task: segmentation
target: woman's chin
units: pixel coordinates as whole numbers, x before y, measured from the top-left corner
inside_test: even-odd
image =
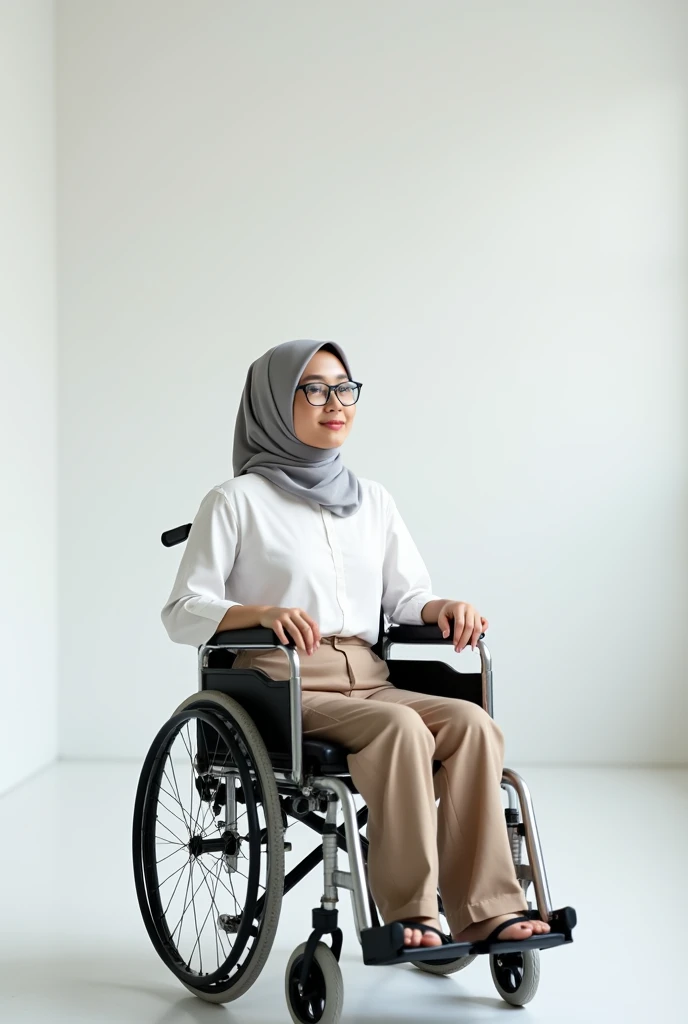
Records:
[[[316,441],[313,442],[313,446],[324,450],[340,448],[346,438],[342,437],[336,435],[324,438],[319,436]]]

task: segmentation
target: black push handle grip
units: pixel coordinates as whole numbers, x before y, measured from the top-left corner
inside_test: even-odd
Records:
[[[161,536],[161,542],[166,547],[171,547],[183,542],[188,538],[192,524],[189,523],[164,532]]]

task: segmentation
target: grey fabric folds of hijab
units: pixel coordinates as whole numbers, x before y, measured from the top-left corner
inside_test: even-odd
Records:
[[[253,362],[249,369],[236,420],[233,453],[233,468],[235,477],[249,473],[257,473],[289,493],[301,498],[317,502],[338,517],[347,517],[357,512],[362,500],[361,487],[357,477],[344,466],[339,450],[315,448],[300,441],[294,432],[293,406],[296,387],[306,366],[314,354],[325,346],[331,347],[342,361],[347,373],[351,375],[347,359],[340,347],[334,343],[309,340],[295,340],[278,345]]]

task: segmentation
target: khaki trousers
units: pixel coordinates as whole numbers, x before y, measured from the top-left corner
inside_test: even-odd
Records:
[[[503,763],[503,733],[479,705],[459,699],[429,696],[395,688],[388,680],[388,666],[358,637],[327,637],[313,656],[301,656],[304,735],[340,743],[352,752],[347,756],[351,777],[369,809],[368,834],[368,879],[374,900],[384,921],[438,916],[437,891],[439,887],[448,923],[454,936],[474,922],[528,908],[511,859],[500,788]],[[286,660],[282,651],[240,652],[234,666],[259,668],[272,678],[285,679]],[[442,762],[433,778],[433,760]]]

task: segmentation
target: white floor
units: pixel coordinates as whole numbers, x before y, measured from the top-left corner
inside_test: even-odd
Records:
[[[525,1010],[512,1010],[497,997],[485,957],[451,979],[424,975],[407,965],[395,968],[363,968],[347,902],[343,904],[345,1005],[343,1021],[359,1024],[391,1024],[402,1021],[467,1023],[503,1020],[512,1011],[533,1022],[629,1022],[653,1020],[674,1024],[688,1020],[685,985],[688,914],[688,771],[536,768],[515,765],[532,788],[554,904],[575,906],[580,919],[572,946],[543,952],[540,990]],[[140,921],[131,873],[130,826],[138,764],[60,763],[0,798],[3,828],[0,849],[0,1020],[8,1024],[51,1022],[121,1024],[181,1024],[210,1021],[231,1024],[268,1024],[289,1021],[283,993],[283,972],[291,950],[308,937],[310,909],[320,898],[320,878],[316,872],[285,898],[277,941],[262,977],[243,998],[224,1007],[209,1006],[188,994],[158,959]],[[293,864],[317,837],[305,830],[287,864]]]

